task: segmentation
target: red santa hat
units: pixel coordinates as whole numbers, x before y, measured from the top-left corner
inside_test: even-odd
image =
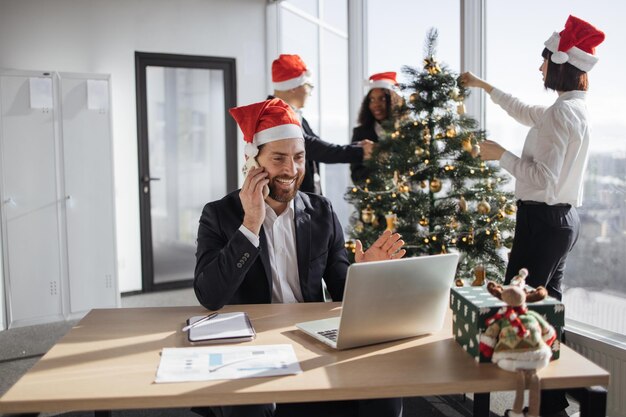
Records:
[[[284,91],[292,89],[311,82],[311,74],[307,69],[306,65],[298,55],[281,54],[278,58],[273,61],[272,66],[272,79],[274,89],[278,91]]]
[[[568,63],[581,70],[586,72],[590,71],[598,60],[595,56],[595,47],[605,40],[605,34],[587,22],[571,15],[567,19],[564,30],[559,33],[555,33],[544,43],[547,49],[552,52],[551,61],[558,64]]]
[[[290,106],[280,99],[276,98],[244,106],[229,109],[229,112],[239,126],[243,133],[246,142],[245,153],[248,157],[255,157],[258,153],[258,146],[271,142],[284,139],[303,138],[302,129],[297,117],[295,113]]]
[[[396,72],[384,72],[380,73],[377,73],[370,76],[368,84],[369,90],[376,88],[385,88],[391,90],[395,90],[398,84],[396,80]]]

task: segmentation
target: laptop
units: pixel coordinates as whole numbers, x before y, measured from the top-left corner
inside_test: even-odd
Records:
[[[394,260],[359,263],[352,264],[348,269],[340,317],[297,323],[296,327],[311,336],[336,349],[346,349],[432,333],[441,329],[449,303],[449,295],[453,282],[459,257],[457,253],[451,253]]]

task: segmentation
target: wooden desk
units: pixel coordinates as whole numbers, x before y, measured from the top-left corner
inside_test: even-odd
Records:
[[[504,371],[492,364],[478,364],[453,341],[449,319],[443,330],[432,335],[342,351],[336,351],[298,331],[293,324],[297,322],[339,315],[340,303],[307,303],[305,304],[228,306],[221,311],[247,311],[259,336],[252,344],[292,343],[303,371],[300,375],[205,382],[155,384],[154,380],[161,348],[190,346],[181,330],[189,316],[207,313],[202,307],[185,307],[93,310],[64,337],[0,399],[0,413],[56,412],[61,411],[163,408],[217,405],[357,399],[406,396],[423,396],[511,390],[515,389],[515,374]],[[540,372],[544,388],[564,388],[608,385],[610,374],[564,345],[560,358]]]

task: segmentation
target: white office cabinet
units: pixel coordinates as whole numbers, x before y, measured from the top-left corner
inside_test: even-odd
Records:
[[[102,76],[15,71],[0,72],[1,115],[0,120],[0,173],[2,181],[2,238],[4,275],[9,327],[39,323],[80,316],[93,307],[117,307],[119,298],[117,287],[110,111],[108,101],[108,77]],[[97,83],[95,91],[88,91],[88,83]]]

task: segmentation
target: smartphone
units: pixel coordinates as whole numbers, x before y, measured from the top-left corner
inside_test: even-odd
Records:
[[[252,167],[259,168],[260,166],[256,160],[256,158],[249,157],[246,161],[244,166],[243,166],[242,170],[244,177],[245,178]],[[269,189],[268,185],[264,185],[262,191],[264,200],[268,197],[269,193]]]

